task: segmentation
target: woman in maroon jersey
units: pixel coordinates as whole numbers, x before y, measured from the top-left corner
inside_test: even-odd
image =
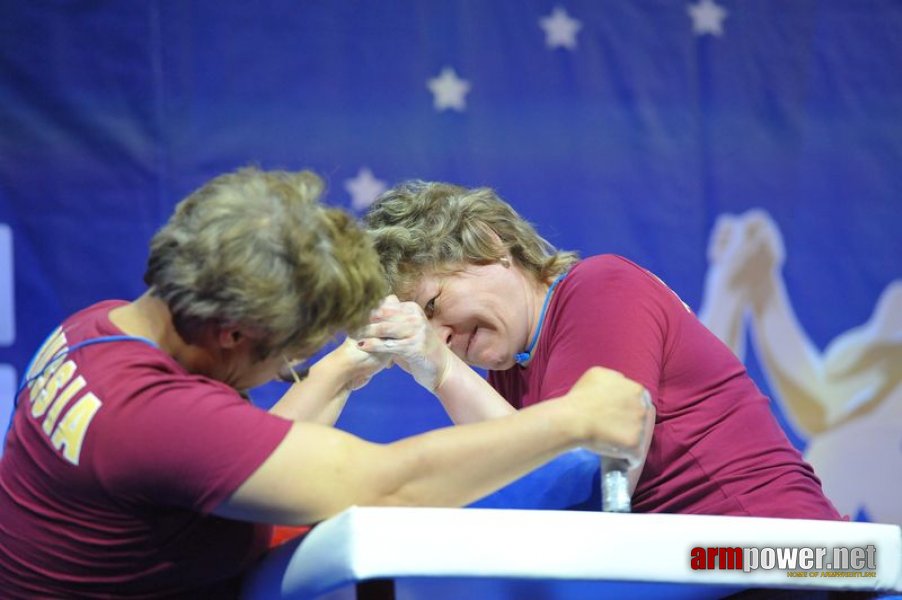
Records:
[[[818,478],[787,439],[764,398],[733,353],[701,324],[689,308],[655,275],[619,255],[599,255],[580,260],[574,253],[556,250],[490,188],[469,189],[443,183],[411,181],[389,190],[373,205],[365,219],[395,294],[384,302],[361,337],[360,348],[379,356],[390,356],[440,399],[455,423],[466,423],[496,418],[559,396],[590,366],[603,366],[623,373],[649,390],[656,411],[653,434],[642,464],[630,471],[634,511],[837,519],[841,517],[823,493]],[[467,365],[489,370],[487,382]]]
[[[38,351],[24,377],[0,466],[0,592],[3,598],[59,598],[234,597],[239,576],[267,547],[270,523],[295,525],[320,521],[354,504],[459,506],[474,501],[571,448],[584,445],[634,458],[639,454],[644,416],[641,387],[612,371],[595,369],[562,394],[567,400],[491,423],[436,431],[388,445],[373,444],[318,423],[332,423],[351,390],[383,365],[348,342],[321,360],[268,413],[246,401],[246,390],[272,379],[340,331],[361,326],[386,290],[378,258],[365,234],[347,213],[319,205],[322,181],[312,173],[265,172],[249,168],[213,179],[179,204],[167,224],[153,237],[145,280],[149,290],[135,301],[107,300],[67,317]]]

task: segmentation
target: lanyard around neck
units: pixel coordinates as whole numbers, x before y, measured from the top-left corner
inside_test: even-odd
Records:
[[[523,352],[515,354],[514,359],[517,364],[524,366],[530,359],[538,341],[550,300],[554,291],[557,286],[567,273],[565,272],[560,275],[553,281],[546,294],[534,335],[526,350]]]
[[[53,365],[56,364],[64,357],[83,347],[101,343],[119,342],[126,341],[135,341],[144,343],[158,349],[158,345],[150,339],[138,336],[124,335],[110,335],[83,340],[68,347],[64,347],[44,362],[44,365],[39,372],[29,377],[30,372],[37,359],[39,352],[32,358],[21,380],[15,396],[14,407],[16,406],[19,394],[32,383],[43,375],[45,371]]]
[[[30,376],[28,375],[33,369],[41,350],[34,355],[22,376],[20,383],[13,400],[13,408],[7,428],[7,434],[12,429],[18,404],[18,400],[21,393],[36,380],[43,376],[46,371],[54,365],[58,365],[60,360],[77,350],[84,347],[102,343],[137,341],[158,349],[157,344],[150,339],[138,336],[122,335],[112,335],[86,339],[71,346],[62,348],[46,360],[42,368],[36,373]]]

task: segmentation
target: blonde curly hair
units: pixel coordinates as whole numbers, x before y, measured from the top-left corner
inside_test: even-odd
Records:
[[[490,188],[467,188],[446,183],[412,180],[400,184],[381,195],[368,211],[364,221],[371,235],[392,289],[402,298],[409,298],[421,275],[452,272],[470,264],[481,265],[499,262],[509,253],[513,260],[539,282],[548,283],[578,260],[577,253],[558,250],[536,232],[535,228]]]
[[[323,206],[317,201],[325,188],[322,179],[312,172],[264,171],[251,167],[216,177],[179,203],[169,221],[153,236],[144,280],[153,294],[168,303],[178,334],[191,343],[205,324],[248,326],[263,333],[255,352],[260,360],[278,351],[294,356],[312,353],[338,332],[351,330],[366,324],[369,313],[389,290],[371,239],[347,212]]]

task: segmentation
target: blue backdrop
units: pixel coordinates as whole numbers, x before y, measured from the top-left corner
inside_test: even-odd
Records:
[[[694,309],[701,307],[709,265],[709,240],[719,217],[761,208],[781,234],[785,252],[782,275],[800,327],[816,353],[870,318],[882,293],[902,275],[902,4],[896,0],[663,0],[317,1],[115,1],[0,2],[0,389],[0,413],[8,412],[16,378],[43,337],[68,313],[100,299],[138,297],[148,241],[178,200],[209,178],[240,166],[317,170],[330,182],[327,202],[360,212],[382,187],[412,177],[494,187],[557,245],[587,254],[616,251],[655,271]],[[389,440],[449,422],[439,406],[401,373],[385,372],[353,397],[339,425],[374,440]],[[891,448],[902,454],[898,362],[889,371]],[[752,373],[767,392],[769,382],[751,348],[745,355]],[[774,406],[800,450],[809,439]],[[265,406],[279,390],[275,385],[257,391],[256,400]],[[902,327],[891,331],[891,363],[898,356]],[[846,510],[867,518],[867,505]]]

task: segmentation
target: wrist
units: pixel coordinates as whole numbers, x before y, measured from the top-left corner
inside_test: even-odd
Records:
[[[760,316],[764,313],[779,291],[779,287],[777,283],[778,273],[774,270],[765,277],[760,279],[756,284],[750,295],[749,301],[755,314]]]
[[[470,368],[458,357],[445,347],[441,359],[435,363],[437,365],[434,384],[431,390],[434,394],[439,395],[441,391],[454,386],[456,381],[464,372],[461,368],[468,369]]]
[[[349,352],[346,343],[324,356],[310,368],[310,376],[316,376],[320,381],[327,382],[337,393],[348,387],[357,375],[358,365]]]

